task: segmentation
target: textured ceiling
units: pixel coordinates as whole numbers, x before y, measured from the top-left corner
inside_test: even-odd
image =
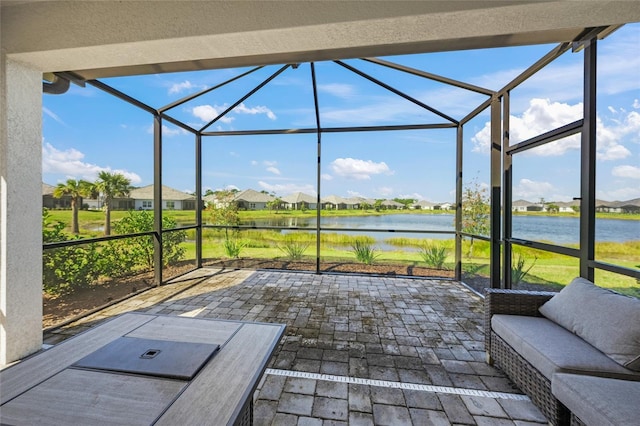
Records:
[[[87,79],[103,77],[279,63],[289,63],[350,58],[572,41],[588,28],[640,21],[640,9],[635,1],[598,1],[580,2],[554,1],[386,1],[237,1],[217,2],[183,1],[11,2],[1,2],[1,35],[3,54],[43,71],[73,71]]]

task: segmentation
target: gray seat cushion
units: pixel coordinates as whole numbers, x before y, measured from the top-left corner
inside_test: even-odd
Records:
[[[492,317],[492,329],[518,353],[522,356],[546,377],[550,380],[554,373],[561,372],[590,374],[600,376],[623,378],[634,378],[640,381],[640,373],[624,368],[578,336],[566,330],[552,321],[542,317],[536,317],[498,314]]]
[[[559,400],[573,413],[587,425],[612,426],[638,424],[640,417],[640,382],[570,374],[555,374],[552,379],[552,393]]]

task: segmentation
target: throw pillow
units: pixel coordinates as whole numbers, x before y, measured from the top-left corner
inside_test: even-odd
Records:
[[[597,286],[585,279],[578,277],[538,309],[542,315],[566,329],[570,330],[620,364],[635,371],[640,371],[640,299],[631,298]]]

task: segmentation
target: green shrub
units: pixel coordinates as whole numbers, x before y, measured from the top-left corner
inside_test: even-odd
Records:
[[[446,247],[438,245],[432,245],[426,244],[420,248],[420,255],[426,264],[436,269],[445,269],[444,264],[446,259],[448,255],[448,251]]]
[[[534,266],[537,260],[537,256],[531,265],[527,269],[526,264],[526,259],[522,255],[518,254],[518,257],[516,261],[512,263],[511,273],[511,277],[512,285],[516,285],[520,283]]]
[[[369,243],[359,239],[357,239],[350,245],[355,255],[357,260],[367,265],[373,264],[375,260],[379,255],[375,253],[375,248],[370,245]]]
[[[100,255],[96,244],[81,245],[57,248],[43,251],[43,290],[47,293],[55,295],[71,292],[78,288],[86,287],[95,281],[101,274],[100,269],[95,266],[99,261]],[[43,242],[47,243],[54,242],[67,241],[79,238],[62,232],[66,225],[59,221],[53,222],[47,209],[43,209]]]
[[[298,241],[289,235],[288,234],[285,238],[282,246],[278,246],[278,249],[284,252],[286,256],[289,260],[299,260],[303,257],[304,253],[311,243],[308,242]]]
[[[107,250],[111,256],[111,262],[120,265],[123,271],[130,272],[137,267],[147,270],[154,269],[154,245],[152,236],[144,236],[112,241],[108,246]],[[129,234],[154,231],[154,216],[145,210],[139,211],[129,211],[127,216],[114,223],[114,230],[119,234]],[[186,231],[163,232],[162,239],[163,261],[164,266],[175,263],[184,257],[184,249],[181,245],[186,239]],[[171,229],[176,227],[176,222],[172,217],[163,216],[162,224],[164,229]]]
[[[226,254],[229,258],[239,258],[240,254],[242,250],[246,244],[235,236],[231,236],[227,236],[223,242],[223,246]]]
[[[141,236],[111,241],[101,244],[93,243],[43,250],[43,290],[50,294],[68,293],[78,288],[86,287],[95,282],[100,276],[117,277],[128,275],[141,270],[151,270],[154,265],[153,249],[153,236]],[[114,224],[115,231],[120,234],[147,232],[153,230],[153,216],[145,211],[130,211],[128,215]],[[163,264],[167,265],[176,262],[184,257],[185,249],[180,245],[186,240],[186,233],[182,231],[163,232]],[[64,233],[65,223],[51,220],[49,212],[45,209],[43,213],[43,239],[44,243],[67,241],[78,238]],[[165,229],[175,228],[176,224],[174,219],[163,216],[163,225]]]
[[[372,237],[366,236],[361,236],[355,237],[351,235],[345,234],[341,234],[333,232],[323,232],[320,237],[322,243],[329,245],[336,246],[353,246],[357,240],[361,243],[373,244],[376,240]]]

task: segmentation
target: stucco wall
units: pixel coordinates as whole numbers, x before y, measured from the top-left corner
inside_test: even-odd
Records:
[[[1,135],[0,142],[0,361],[0,366],[40,349],[42,342],[42,237],[41,229],[42,215],[41,140],[41,75],[39,71],[9,60],[4,55],[1,59],[0,86]]]

